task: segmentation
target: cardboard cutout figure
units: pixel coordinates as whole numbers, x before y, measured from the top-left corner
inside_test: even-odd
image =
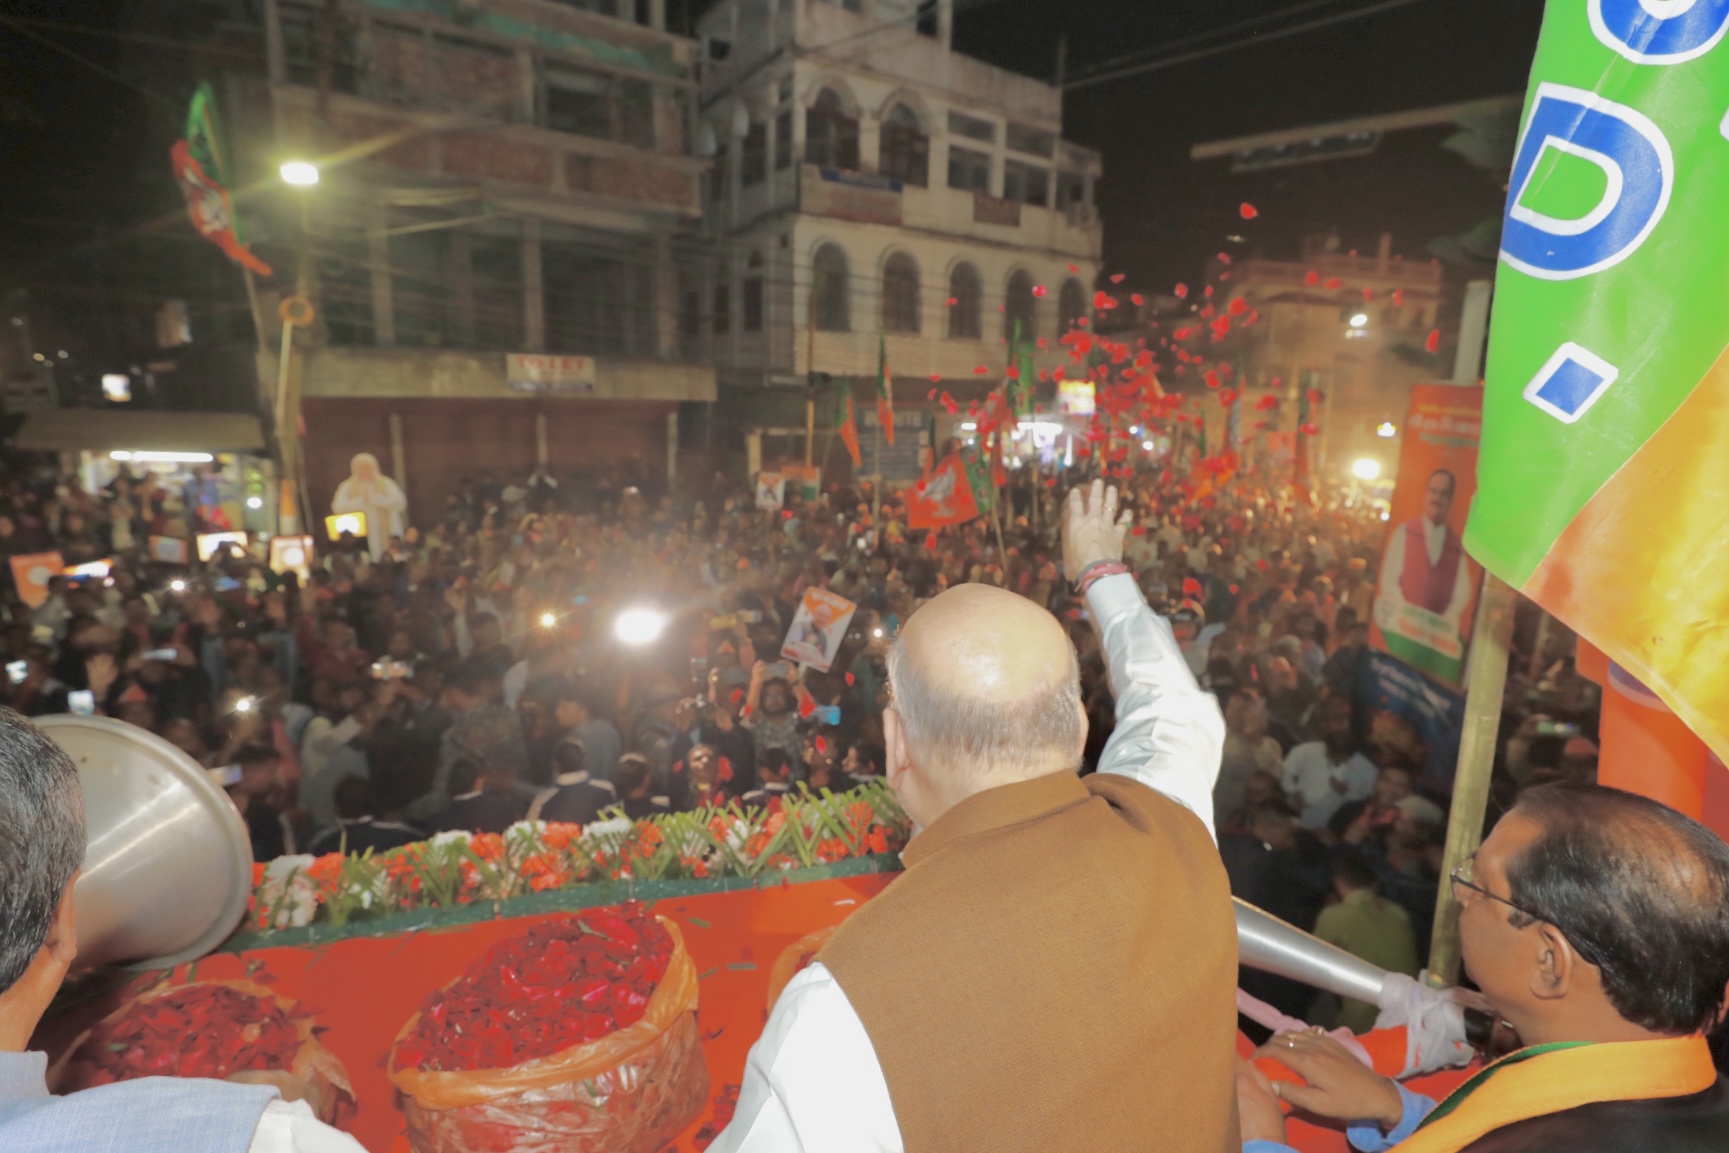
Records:
[[[370,453],[356,454],[351,463],[351,476],[339,485],[332,502],[332,512],[338,514],[360,512],[366,515],[369,550],[374,561],[381,558],[393,537],[402,537],[406,530],[406,498],[400,486],[392,479],[381,472],[377,459]]]

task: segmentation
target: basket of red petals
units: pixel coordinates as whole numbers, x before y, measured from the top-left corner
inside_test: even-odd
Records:
[[[429,995],[399,1034],[389,1059],[390,1078],[402,1093],[411,1144],[420,1153],[656,1153],[694,1121],[706,1103],[709,1081],[696,1021],[698,993],[695,969],[675,925],[634,904],[548,919],[522,935],[496,944],[455,981]]]
[[[307,1100],[326,1123],[335,1120],[341,1096],[354,1097],[344,1065],[316,1039],[312,1018],[297,1012],[295,1003],[256,983],[243,980],[218,980],[162,987],[140,994],[75,1040],[50,1077],[56,1091],[65,1093],[140,1077],[161,1076],[264,1081]]]

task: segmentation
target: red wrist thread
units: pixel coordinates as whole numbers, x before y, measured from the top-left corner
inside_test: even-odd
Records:
[[[1083,595],[1087,593],[1091,586],[1106,577],[1130,573],[1129,567],[1119,562],[1107,562],[1095,562],[1085,569],[1076,583],[1076,591]]]

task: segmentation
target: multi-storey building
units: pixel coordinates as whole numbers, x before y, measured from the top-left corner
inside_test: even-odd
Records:
[[[700,283],[703,161],[693,156],[689,132],[697,85],[697,44],[667,32],[661,0],[265,0],[269,128],[279,160],[298,157],[319,163],[322,180],[300,194],[304,235],[303,285],[319,313],[300,363],[309,487],[316,513],[345,474],[352,453],[370,451],[403,483],[420,520],[433,517],[462,475],[523,475],[540,461],[559,473],[603,470],[636,457],[648,473],[673,466],[679,404],[715,399],[714,369],[682,358],[676,322],[682,282]],[[261,359],[264,375],[275,377],[274,342]]]
[[[1103,237],[1093,201],[1102,166],[1097,153],[1062,140],[1061,89],[963,56],[952,49],[953,0],[721,0],[697,25],[704,52],[698,151],[714,157],[706,207],[716,254],[706,286],[688,289],[683,303],[685,347],[713,354],[726,407],[746,428],[792,424],[811,372],[863,381],[874,379],[884,343],[902,410],[925,405],[931,389],[947,390],[963,403],[1003,380],[1007,337],[1015,331],[1045,344],[1038,361],[1046,369],[1064,359],[1056,339],[1089,311]]]
[[[1322,428],[1314,462],[1337,479],[1347,479],[1350,464],[1363,456],[1378,460],[1390,476],[1395,463],[1383,425],[1402,425],[1413,383],[1452,377],[1453,356],[1429,351],[1430,334],[1438,330],[1445,272],[1437,261],[1409,261],[1392,253],[1392,237],[1385,234],[1375,255],[1341,251],[1336,237],[1318,235],[1305,242],[1301,260],[1249,259],[1232,267],[1226,302],[1239,298],[1260,317],[1256,325],[1236,327],[1231,344],[1208,354],[1232,362],[1252,402],[1270,388],[1283,399],[1295,396],[1295,384],[1321,391],[1324,399],[1311,417]],[[1207,407],[1208,421],[1222,422],[1223,414]],[[1287,416],[1282,427],[1288,433],[1294,426]]]

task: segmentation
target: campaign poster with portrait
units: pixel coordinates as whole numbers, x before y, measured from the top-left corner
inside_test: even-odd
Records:
[[[825,590],[813,588],[806,591],[797,610],[781,652],[782,657],[814,668],[823,672],[829,671],[847,632],[857,607],[853,602]]]
[[[763,471],[758,473],[755,489],[755,503],[758,510],[777,512],[781,510],[785,503],[785,492],[787,485],[787,478],[781,473]]]
[[[1482,420],[1483,388],[1426,383],[1413,388],[1380,569],[1370,633],[1372,646],[1448,685],[1461,685],[1483,569],[1465,553],[1462,535],[1476,487],[1476,467]]]

